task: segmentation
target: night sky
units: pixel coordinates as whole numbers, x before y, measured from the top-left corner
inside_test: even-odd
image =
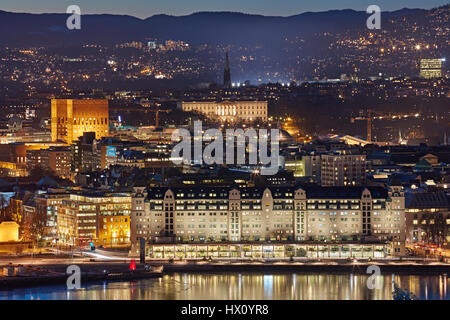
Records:
[[[351,0],[226,0],[37,0],[1,0],[0,10],[19,12],[48,13],[64,13],[69,5],[76,4],[80,6],[82,13],[103,13],[126,14],[144,18],[157,14],[184,15],[200,11],[232,11],[256,14],[284,16],[292,15],[308,11],[322,11],[334,9],[344,9],[365,10],[370,4],[378,4],[385,12],[405,8],[423,8],[427,9],[447,4],[448,0]]]

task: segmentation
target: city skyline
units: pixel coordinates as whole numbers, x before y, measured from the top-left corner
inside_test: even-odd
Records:
[[[449,34],[450,5],[439,1],[359,1],[243,0],[95,1],[44,0],[36,2],[3,0],[0,6],[0,125],[0,300],[158,300],[155,308],[142,304],[148,310],[160,309],[169,320],[192,316],[222,319],[239,315],[278,320],[282,312],[303,310],[298,300],[450,300],[450,97]],[[80,5],[82,16],[65,13],[70,5]],[[381,6],[381,15],[366,12],[370,4]],[[285,304],[270,301],[287,300]]]
[[[132,0],[125,3],[118,1],[108,1],[100,0],[94,2],[83,0],[75,2],[66,0],[62,1],[46,0],[36,3],[32,1],[20,1],[4,0],[1,6],[0,10],[13,12],[28,13],[66,13],[67,7],[74,4],[80,6],[83,14],[105,14],[128,15],[143,19],[162,14],[178,16],[184,16],[199,12],[239,12],[249,14],[269,16],[281,16],[285,17],[308,12],[316,12],[351,9],[357,11],[365,11],[369,5],[374,4],[370,1],[348,0],[337,2],[330,0],[320,0],[313,3],[309,2],[292,0],[282,0],[275,3],[268,1],[260,1],[252,0],[243,2],[235,0],[225,2],[216,0],[212,1],[198,0],[191,1],[185,8],[182,4],[183,0],[172,0],[168,1],[154,0],[150,3],[140,0]],[[403,0],[394,2],[385,0],[375,3],[384,11],[396,11],[404,8],[415,9],[429,9],[449,4],[444,0],[437,0],[429,1],[425,4],[420,0],[407,1]]]

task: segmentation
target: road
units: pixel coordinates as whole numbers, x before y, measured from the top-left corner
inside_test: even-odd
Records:
[[[420,246],[416,245],[407,245],[406,247],[414,252],[420,257],[437,257],[435,258],[443,257],[445,258],[450,257],[450,249],[443,248],[439,248],[435,246],[432,246],[424,244]]]
[[[114,253],[103,250],[97,249],[93,252],[89,250],[73,251],[49,248],[50,255],[44,255],[46,256],[33,255],[18,257],[11,256],[5,257],[0,257],[0,265],[15,264],[40,265],[57,264],[77,264],[88,263],[92,261],[91,259],[95,259],[96,262],[129,262],[131,259],[119,253]]]

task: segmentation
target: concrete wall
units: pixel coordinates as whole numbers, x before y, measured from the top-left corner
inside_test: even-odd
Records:
[[[10,221],[12,222],[2,222],[0,225],[0,243],[3,242],[19,241],[19,226],[16,222]]]

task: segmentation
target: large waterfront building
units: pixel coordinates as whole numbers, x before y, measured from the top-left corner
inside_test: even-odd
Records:
[[[197,112],[202,114],[213,120],[218,120],[224,122],[250,122],[259,120],[260,121],[267,121],[268,113],[268,105],[267,101],[222,101],[218,102],[214,101],[195,101],[187,102],[183,101],[178,103],[178,108],[188,112]]]
[[[400,255],[404,254],[405,231],[404,202],[404,195],[400,187],[393,187],[389,190],[379,187],[332,187],[304,186],[306,187],[234,188],[217,187],[179,188],[137,188],[132,198],[131,229],[132,251],[137,249],[140,237],[150,242],[167,241],[187,243],[222,242],[230,243],[251,242],[262,243],[328,241],[375,241],[392,244],[393,254]]]
[[[63,141],[67,143],[71,143],[76,140],[86,132],[95,132],[96,140],[109,135],[109,129],[108,100],[84,100],[62,99],[53,99],[51,102],[51,133],[52,141]]]

